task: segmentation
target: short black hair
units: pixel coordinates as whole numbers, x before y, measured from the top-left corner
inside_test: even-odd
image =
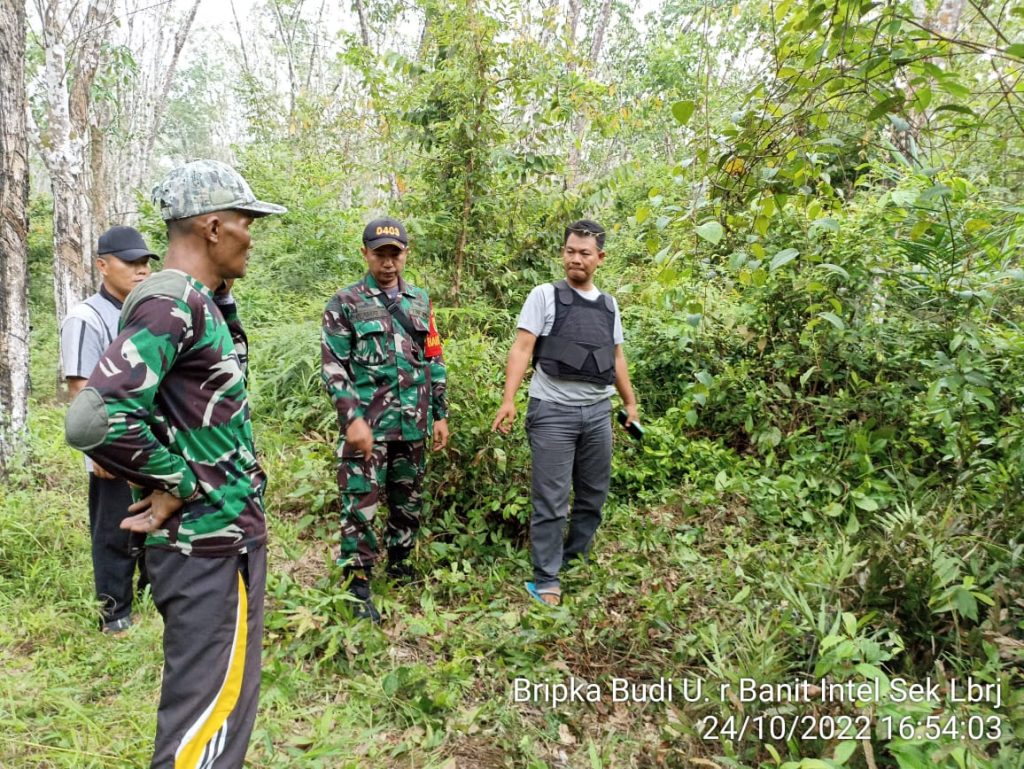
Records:
[[[179,236],[186,235],[191,230],[193,217],[183,219],[171,220],[166,221],[167,236],[169,240]]]
[[[595,237],[599,250],[603,250],[605,238],[605,229],[598,223],[592,220],[582,219],[574,222],[565,228],[563,240],[563,247],[567,241],[570,234],[576,234],[585,237],[591,236]]]

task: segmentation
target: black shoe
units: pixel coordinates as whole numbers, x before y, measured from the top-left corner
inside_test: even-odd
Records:
[[[392,546],[388,548],[388,564],[386,570],[387,576],[396,581],[408,583],[416,581],[419,576],[408,560],[411,550],[403,547]]]
[[[126,616],[115,620],[104,622],[101,627],[102,633],[114,637],[123,637],[133,625],[131,615]]]
[[[381,615],[374,605],[372,600],[369,582],[364,578],[357,578],[352,579],[349,585],[349,591],[357,600],[352,609],[353,616],[358,619],[368,619],[378,626],[381,622]]]
[[[404,560],[398,561],[389,561],[386,569],[386,573],[388,577],[398,582],[409,583],[417,581],[419,577],[418,573],[408,561]]]

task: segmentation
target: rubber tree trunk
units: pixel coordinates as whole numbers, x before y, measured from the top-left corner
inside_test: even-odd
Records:
[[[27,238],[28,226],[27,207],[29,178],[24,67],[25,58],[26,20],[24,0],[0,0],[0,70],[5,74],[0,80],[0,282],[0,401],[0,476],[6,475],[11,460],[23,439],[26,425],[29,382],[29,332],[27,298]]]

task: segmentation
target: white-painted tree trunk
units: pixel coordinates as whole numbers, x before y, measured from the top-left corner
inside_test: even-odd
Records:
[[[58,322],[65,317],[69,308],[93,291],[91,271],[93,233],[88,166],[91,154],[89,112],[91,91],[100,60],[102,45],[110,32],[112,16],[112,0],[91,0],[81,16],[74,14],[79,3],[52,0],[40,4],[41,42],[44,54],[40,99],[44,119],[32,134],[50,177],[53,200],[53,277],[55,304]]]
[[[26,122],[27,108],[24,77],[26,20],[24,0],[0,0],[0,70],[4,75],[0,80],[0,280],[2,284],[0,300],[0,475],[5,475],[11,459],[23,439],[26,424],[29,381],[29,332],[27,294],[27,238],[28,226],[27,207],[29,172]]]

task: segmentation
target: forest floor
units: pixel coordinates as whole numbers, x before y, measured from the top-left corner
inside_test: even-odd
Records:
[[[759,685],[817,678],[824,669],[836,680],[871,680],[875,656],[901,653],[899,642],[870,634],[858,617],[837,610],[859,567],[841,532],[832,540],[763,523],[734,499],[697,509],[685,492],[651,510],[611,499],[590,562],[566,574],[564,606],[552,611],[530,602],[522,586],[530,571],[527,549],[496,531],[484,536],[454,535],[429,518],[414,557],[423,581],[406,587],[377,578],[374,588],[386,620],[380,629],[350,619],[331,559],[332,544],[321,536],[335,521],[309,522],[272,484],[295,449],[293,438],[277,437],[263,450],[272,485],[268,496],[270,555],[262,698],[247,763],[254,767],[475,767],[836,766],[1021,766],[1024,728],[1019,644],[1006,635],[996,640],[997,658],[982,674],[999,683],[1003,702],[981,701],[960,709],[935,703],[831,702],[742,702],[742,678]],[[147,764],[155,723],[161,666],[161,621],[147,595],[126,638],[114,639],[97,633],[86,520],[86,480],[80,457],[63,444],[62,406],[35,404],[32,418],[31,461],[0,493],[0,767],[136,767]],[[924,718],[931,714],[958,717],[962,732],[926,739],[923,729],[883,735],[882,719]],[[516,678],[532,684],[578,684],[577,696],[595,702],[516,701]],[[999,734],[966,734],[995,715]],[[615,678],[635,686],[617,703]],[[936,661],[934,669],[957,675],[948,657]],[[672,678],[672,699],[654,687]],[[833,652],[853,648],[845,662]]]

